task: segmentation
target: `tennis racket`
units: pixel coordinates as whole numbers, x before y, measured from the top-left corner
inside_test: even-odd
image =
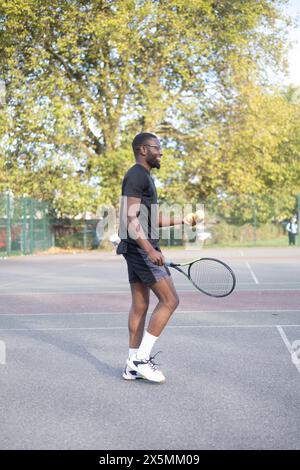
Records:
[[[200,258],[189,262],[176,264],[170,261],[166,262],[166,266],[171,267],[175,269],[184,275],[189,279],[196,289],[207,295],[214,297],[225,297],[232,293],[236,284],[236,279],[234,273],[230,267],[222,261],[212,258]],[[181,267],[186,267],[187,271],[182,270]]]

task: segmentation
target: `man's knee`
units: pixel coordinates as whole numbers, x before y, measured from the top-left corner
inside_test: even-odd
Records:
[[[132,305],[132,310],[134,314],[138,316],[142,316],[146,314],[148,310],[149,304],[149,302],[144,301],[146,302],[142,302],[134,303]]]
[[[174,310],[178,308],[176,307],[178,307],[180,302],[179,299],[178,295],[176,294],[174,298]]]
[[[167,297],[164,301],[165,306],[172,312],[175,311],[179,304],[179,298],[176,293]]]

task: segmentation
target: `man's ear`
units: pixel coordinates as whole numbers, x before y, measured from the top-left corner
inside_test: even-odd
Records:
[[[146,147],[143,145],[141,145],[140,148],[140,154],[144,155],[142,156],[146,155]]]

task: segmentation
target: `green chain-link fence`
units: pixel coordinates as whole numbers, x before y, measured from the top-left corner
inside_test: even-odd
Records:
[[[88,249],[94,249],[99,248],[102,242],[102,238],[98,235],[96,230],[99,220],[86,220],[82,219],[78,220],[70,219],[56,219],[52,221],[52,228],[55,238],[55,247],[62,248],[70,249],[70,248],[87,250]]]
[[[41,251],[46,250],[52,246],[54,241],[48,214],[48,206],[46,202],[38,201],[27,198],[17,198],[9,193],[4,194],[0,194],[0,256],[8,256],[18,254],[31,254],[37,251]]]

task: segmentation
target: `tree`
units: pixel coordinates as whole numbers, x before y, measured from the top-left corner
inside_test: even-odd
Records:
[[[236,223],[244,223],[253,219],[253,213],[255,209],[258,222],[279,221],[288,216],[294,205],[295,196],[300,192],[300,150],[299,103],[288,102],[281,90],[266,91],[257,86],[248,84],[244,87],[240,87],[238,98],[231,106],[220,105],[220,109],[215,108],[215,118],[205,130],[201,139],[192,139],[187,148],[191,157],[185,162],[184,170],[178,171],[174,181],[181,175],[185,175],[184,195],[190,200],[206,203],[225,218]]]
[[[172,181],[181,192],[187,187],[194,200],[216,194],[224,182],[222,141],[225,122],[239,99],[241,81],[264,82],[266,63],[279,67],[283,53],[283,18],[279,8],[283,1],[257,0],[242,1],[182,0],[54,0],[50,3],[39,0],[8,0],[0,5],[0,51],[2,59],[1,69],[7,85],[10,126],[2,143],[6,156],[6,180],[16,193],[25,192],[31,196],[49,199],[60,213],[75,212],[85,205],[91,211],[101,201],[117,203],[120,187],[120,180],[125,168],[131,164],[130,141],[136,132],[147,130],[157,132],[174,155],[167,160],[172,163]],[[167,196],[166,188],[162,188],[162,198]],[[205,166],[205,175],[198,173]]]

